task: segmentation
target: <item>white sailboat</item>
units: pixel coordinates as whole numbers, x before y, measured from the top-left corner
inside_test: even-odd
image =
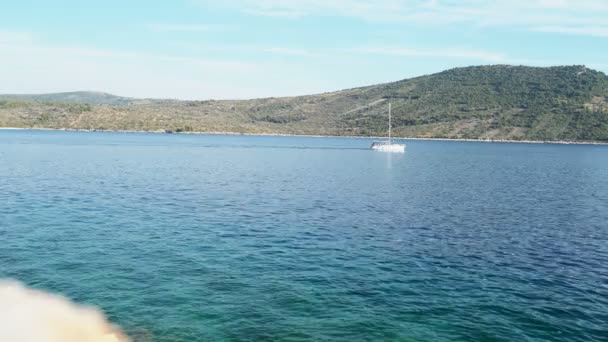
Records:
[[[391,104],[389,101],[389,120],[388,137],[388,141],[379,141],[373,142],[370,148],[375,151],[392,152],[401,152],[401,153],[405,152],[405,144],[396,144],[392,143],[391,136]]]

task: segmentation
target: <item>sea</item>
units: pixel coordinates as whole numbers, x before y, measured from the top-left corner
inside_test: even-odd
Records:
[[[0,278],[17,280],[35,288],[65,296],[76,302],[97,307],[136,341],[608,341],[608,146],[406,140],[407,150],[402,154],[369,151],[370,139],[220,135],[0,130]]]

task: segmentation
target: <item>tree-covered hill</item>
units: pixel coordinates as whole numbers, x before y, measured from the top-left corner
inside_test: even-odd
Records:
[[[397,136],[416,137],[533,140],[583,140],[608,141],[608,76],[580,65],[544,68],[519,66],[495,65],[452,69],[439,73],[390,83],[307,96],[245,100],[201,101],[131,101],[119,104],[105,104],[82,102],[74,103],[18,98],[0,98],[0,126],[15,127],[126,130],[160,130],[183,131],[337,135],[384,135],[387,128],[387,105],[390,100],[393,107],[393,130]]]

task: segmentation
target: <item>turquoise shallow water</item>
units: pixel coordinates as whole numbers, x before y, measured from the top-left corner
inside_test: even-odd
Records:
[[[367,151],[370,140],[354,139],[16,131],[0,131],[0,278],[15,278],[35,287],[63,294],[77,301],[100,306],[137,341],[238,341],[242,340],[343,341],[608,341],[608,147],[415,141],[408,142],[408,151],[401,156]]]

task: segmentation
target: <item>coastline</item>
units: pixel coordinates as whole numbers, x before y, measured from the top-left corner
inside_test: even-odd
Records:
[[[377,139],[386,139],[386,137],[376,136],[317,135],[297,134],[269,133],[258,133],[222,132],[218,131],[208,132],[167,132],[163,130],[152,131],[136,130],[98,130],[63,128],[32,128],[10,127],[0,127],[0,131],[5,130],[23,130],[46,131],[62,131],[85,132],[129,133],[173,134],[211,135],[271,136],[282,137],[301,137],[322,138]],[[471,142],[494,143],[508,143],[531,144],[547,144],[570,145],[608,145],[608,142],[588,141],[569,141],[565,140],[545,141],[532,140],[482,139],[448,138],[432,138],[410,137],[393,137],[393,139],[402,140],[440,141]]]

